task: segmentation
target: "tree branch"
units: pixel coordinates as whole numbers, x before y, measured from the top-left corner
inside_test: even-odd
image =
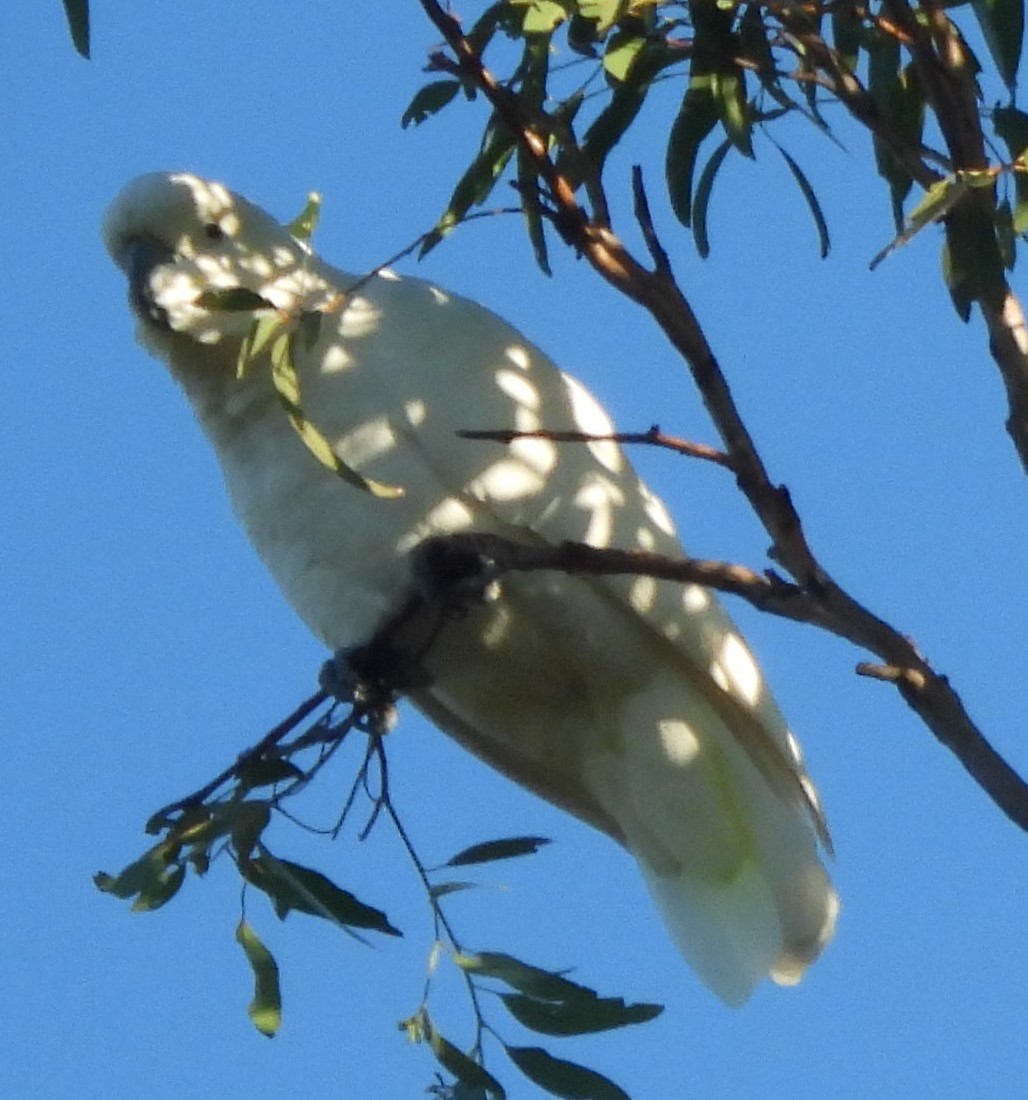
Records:
[[[785,605],[805,608],[802,620],[815,623],[869,651],[900,672],[891,679],[904,699],[989,796],[1019,826],[1028,832],[1028,787],[976,728],[945,676],[935,673],[910,641],[855,600],[832,579],[813,554],[787,489],[772,482],[733,398],[726,379],[695,314],[665,262],[649,270],[636,259],[607,224],[597,224],[578,203],[574,186],[560,174],[549,153],[548,141],[511,91],[499,84],[463,34],[459,22],[443,10],[437,0],[419,0],[423,8],[452,51],[463,77],[477,87],[516,138],[525,156],[532,163],[556,211],[560,234],[609,284],[646,310],[684,359],[726,449],[739,486],[772,539],[771,556],[794,577],[801,600],[795,604],[781,599],[774,612],[783,615]],[[709,568],[700,583],[750,598],[760,586],[751,570],[744,579],[722,563],[703,563]],[[577,565],[609,551],[578,549],[572,554]],[[652,226],[643,228],[651,254],[665,256],[663,249],[655,254]]]

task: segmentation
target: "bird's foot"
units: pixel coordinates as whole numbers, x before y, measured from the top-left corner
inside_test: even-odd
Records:
[[[402,660],[386,646],[373,642],[368,645],[337,650],[323,665],[319,674],[319,686],[336,699],[354,708],[356,725],[370,733],[382,735],[394,728],[398,720],[396,702],[399,691],[403,688],[405,679]]]
[[[443,604],[453,615],[462,615],[473,605],[498,600],[500,593],[500,577],[502,572],[495,559],[488,551],[486,538],[472,534],[434,537],[422,541],[411,553],[413,574],[418,592],[427,603]]]

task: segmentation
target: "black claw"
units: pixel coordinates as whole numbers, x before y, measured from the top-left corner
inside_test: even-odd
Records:
[[[496,599],[499,593],[499,571],[496,561],[472,540],[459,540],[455,537],[442,536],[427,539],[418,545],[412,553],[412,567],[416,585],[425,599],[432,602],[444,601],[458,611],[464,610],[467,605]]]

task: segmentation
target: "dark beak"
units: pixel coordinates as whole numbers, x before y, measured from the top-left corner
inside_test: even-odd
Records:
[[[124,249],[122,266],[128,276],[130,305],[140,318],[162,326],[167,325],[167,315],[153,297],[152,276],[157,268],[172,262],[175,254],[165,246],[152,239],[141,237],[127,242]]]

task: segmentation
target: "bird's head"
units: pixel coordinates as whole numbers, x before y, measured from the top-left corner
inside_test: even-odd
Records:
[[[262,307],[288,313],[317,306],[327,287],[310,250],[266,212],[217,183],[186,173],[152,173],[129,182],[111,205],[104,220],[103,235],[107,250],[129,280],[129,301],[139,321],[139,340],[158,355],[183,338],[208,345],[245,336]],[[237,289],[251,293],[233,297],[225,292]]]

